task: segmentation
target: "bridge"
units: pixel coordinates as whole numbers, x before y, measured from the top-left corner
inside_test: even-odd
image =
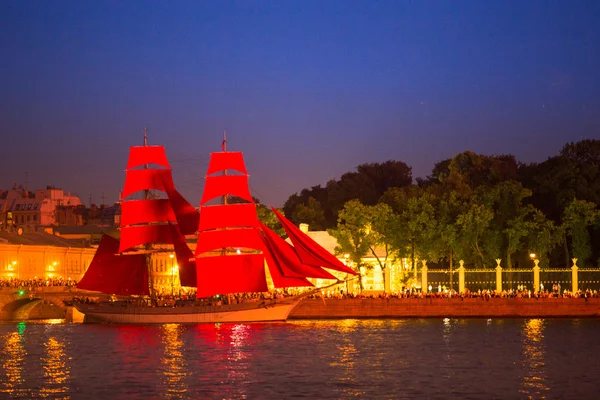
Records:
[[[89,292],[81,291],[74,287],[60,286],[41,286],[43,287],[27,288],[5,287],[0,288],[0,321],[20,321],[34,319],[46,319],[65,318],[68,308],[67,304],[75,298],[83,298],[88,297],[97,301],[98,296],[90,296]]]

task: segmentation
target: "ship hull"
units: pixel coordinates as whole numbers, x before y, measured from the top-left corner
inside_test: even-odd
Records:
[[[251,304],[244,304],[228,306],[194,306],[172,307],[140,307],[128,305],[123,306],[108,303],[92,304],[76,304],[75,308],[84,315],[83,323],[145,324],[186,323],[192,324],[205,323],[230,323],[253,322],[270,322],[285,321],[292,310],[300,301],[296,300],[291,302],[275,303],[267,305]]]

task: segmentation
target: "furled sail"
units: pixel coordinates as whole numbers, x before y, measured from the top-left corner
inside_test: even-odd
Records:
[[[258,220],[256,206],[249,191],[248,176],[241,152],[223,152],[211,153],[204,191],[200,204],[200,214],[198,228],[198,241],[195,254],[196,258],[197,297],[205,297],[221,294],[245,292],[260,292],[268,290],[265,262],[275,287],[279,288],[294,287],[310,287],[314,285],[306,278],[337,279],[323,267],[353,274],[356,273],[345,266],[316,243],[310,248],[315,262],[306,262],[297,249],[286,242],[265,225]],[[223,204],[208,204],[215,198],[228,195],[243,199],[247,203]],[[337,261],[337,264],[321,253],[318,249]]]

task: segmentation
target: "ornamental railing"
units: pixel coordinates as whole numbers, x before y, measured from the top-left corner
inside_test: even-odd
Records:
[[[532,269],[522,268],[503,269],[500,265],[493,269],[467,269],[462,262],[460,267],[452,270],[442,269],[428,269],[426,265],[421,269],[421,290],[436,292],[449,289],[463,292],[467,289],[471,291],[486,290],[494,290],[498,291],[509,290],[523,290],[535,292],[542,290],[547,291],[567,290],[575,292],[579,290],[600,290],[600,268],[582,268],[576,267],[575,260],[572,268],[541,268],[536,264]]]

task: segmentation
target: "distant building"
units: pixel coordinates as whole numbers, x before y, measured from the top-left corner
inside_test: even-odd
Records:
[[[62,219],[72,222],[78,222],[74,212],[75,208],[83,206],[81,200],[78,196],[73,195],[61,189],[51,186],[47,186],[46,189],[39,189],[32,192],[20,186],[16,186],[9,190],[0,190],[0,230],[5,231],[35,231],[39,227],[46,227],[58,225]]]
[[[0,280],[21,279],[48,279],[61,278],[65,280],[79,280],[87,269],[95,253],[96,249],[88,245],[85,240],[71,240],[43,232],[25,232],[20,234],[11,232],[0,232]]]

